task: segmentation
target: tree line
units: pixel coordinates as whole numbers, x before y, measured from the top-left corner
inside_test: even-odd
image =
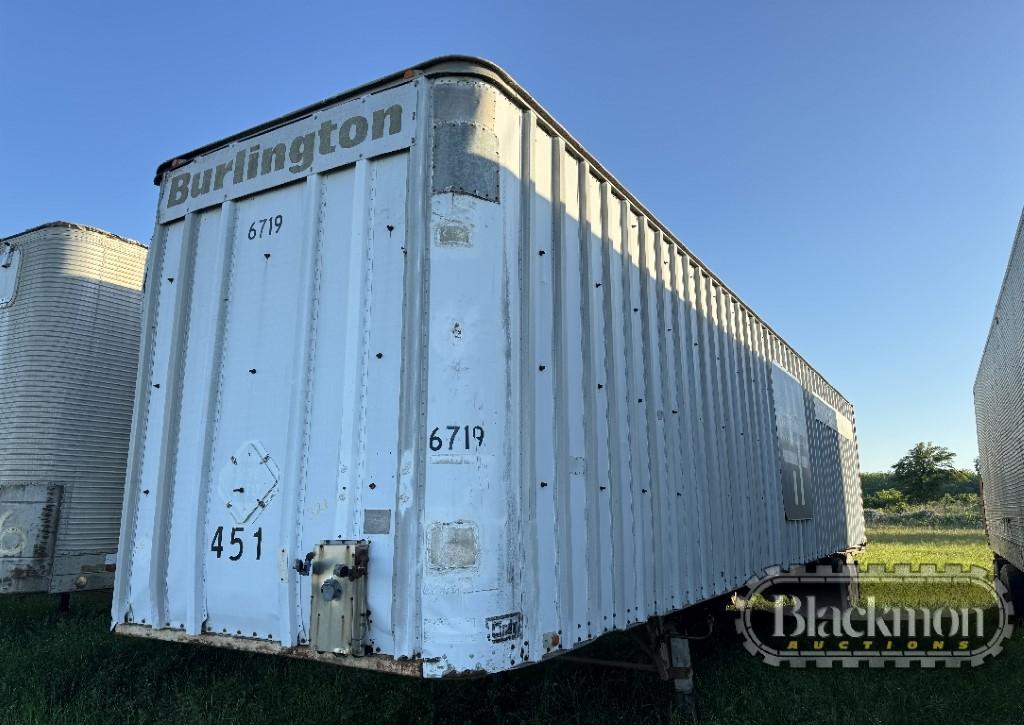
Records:
[[[893,498],[898,493],[911,503],[922,503],[936,500],[947,494],[978,494],[980,489],[980,478],[976,459],[974,470],[957,468],[954,463],[955,454],[947,448],[930,442],[918,442],[886,472],[863,473],[861,477],[865,497]]]

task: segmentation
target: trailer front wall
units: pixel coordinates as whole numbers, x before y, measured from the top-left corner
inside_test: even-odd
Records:
[[[974,393],[985,518],[990,545],[994,552],[1024,571],[1024,311],[1024,215],[1016,234],[974,387]]]
[[[312,590],[293,564],[325,540],[369,540],[367,657],[336,657],[349,665],[399,657],[421,662],[424,676],[509,669],[738,587],[768,566],[802,563],[864,542],[852,408],[527,98],[481,67],[454,72],[447,65],[342,101],[273,129],[206,151],[164,175],[150,276],[160,282],[150,292],[113,619],[126,632],[211,642],[307,656]],[[293,175],[275,169],[217,193],[203,187],[204,169],[258,155],[333,118],[342,128],[396,105],[402,107],[399,131],[362,137],[367,145],[327,152]],[[773,363],[798,385],[792,403],[804,416],[804,435],[793,440],[811,517],[787,521],[772,392]],[[263,236],[259,221],[281,216],[280,230]]]
[[[0,591],[63,591],[112,585],[112,576],[104,570],[106,557],[116,552],[138,355],[141,291],[146,249],[140,245],[94,229],[66,223],[53,223],[0,241]]]

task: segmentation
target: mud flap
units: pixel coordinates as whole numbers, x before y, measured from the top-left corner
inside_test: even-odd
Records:
[[[63,487],[55,484],[33,483],[29,484],[0,484],[0,593],[19,592],[49,592],[54,548],[57,536]]]

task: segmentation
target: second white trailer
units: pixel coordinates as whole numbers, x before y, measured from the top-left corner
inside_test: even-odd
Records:
[[[1006,587],[1018,612],[1024,611],[1024,318],[1024,214],[1021,215],[973,388],[975,406],[986,532],[994,557],[994,572]]]
[[[864,543],[853,407],[502,71],[485,61],[447,57],[389,77],[174,159],[159,168],[160,202],[150,261],[142,353],[113,612],[117,632],[278,653],[431,677],[512,669],[731,591],[767,568],[808,562]]]
[[[54,221],[0,240],[0,593],[52,592],[65,593],[113,586],[113,556],[117,548],[138,356],[143,275],[147,249],[138,243],[85,225]]]

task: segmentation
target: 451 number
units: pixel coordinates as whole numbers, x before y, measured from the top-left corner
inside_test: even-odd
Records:
[[[440,427],[435,427],[429,437],[429,446],[431,451],[437,452],[444,449],[448,451],[457,450],[471,450],[471,441],[476,443],[476,449],[482,446],[484,439],[484,427],[479,425],[469,426],[447,425],[442,433]]]
[[[242,558],[244,551],[244,539],[239,536],[245,532],[245,527],[232,527],[229,534],[228,547],[235,547],[235,553],[226,557],[231,561],[237,561]],[[223,526],[218,526],[215,532],[211,544],[210,550],[216,553],[216,558],[222,558],[225,546],[224,541],[225,534]],[[260,561],[262,550],[262,526],[251,534],[255,541],[255,559]]]

